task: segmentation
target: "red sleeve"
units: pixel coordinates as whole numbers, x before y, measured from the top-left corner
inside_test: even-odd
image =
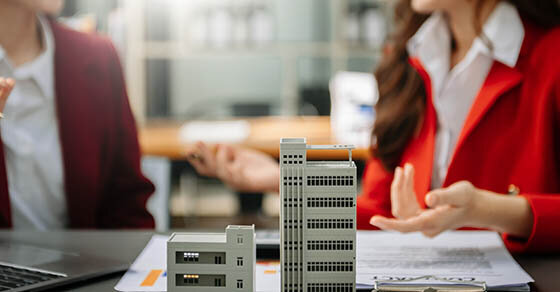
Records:
[[[509,250],[513,252],[556,252],[560,251],[560,194],[524,194],[523,196],[528,200],[532,209],[534,219],[533,224],[532,233],[528,239],[521,239],[507,234],[503,234],[504,241]]]
[[[111,78],[113,94],[112,109],[108,109],[114,116],[111,120],[115,121],[114,130],[110,132],[116,137],[111,137],[112,142],[112,163],[110,179],[106,187],[99,211],[99,225],[103,228],[155,228],[154,220],[146,208],[146,202],[155,189],[152,183],[142,174],[140,164],[140,152],[135,121],[129,105],[125,84],[119,58],[111,42],[107,40],[107,50],[109,73]]]
[[[357,201],[357,229],[378,229],[370,224],[369,223],[370,218],[375,215],[380,215],[391,218],[393,217],[391,213],[390,190],[393,174],[384,169],[384,168],[378,159],[373,158],[368,161],[362,180],[362,192]]]
[[[531,236],[527,239],[520,239],[507,234],[503,234],[504,241],[510,250],[514,252],[560,252],[560,194],[523,194],[530,204],[533,214],[533,226]],[[560,149],[560,72],[556,78],[555,87],[553,91],[556,111],[556,118],[555,137],[556,149]],[[556,154],[557,165],[560,165],[560,150]],[[557,180],[560,180],[558,176]]]

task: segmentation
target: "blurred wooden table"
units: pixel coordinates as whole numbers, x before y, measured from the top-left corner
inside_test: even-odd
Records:
[[[250,123],[250,133],[247,139],[238,145],[262,151],[278,159],[280,138],[287,137],[306,137],[308,144],[336,144],[331,134],[330,117],[264,117],[244,119]],[[144,155],[150,155],[167,157],[173,160],[183,160],[187,158],[185,154],[191,145],[181,142],[179,135],[180,128],[185,122],[161,121],[153,121],[142,127],[139,132],[139,138],[142,151]],[[347,159],[347,152],[343,150],[310,150],[307,157],[312,160],[342,160]],[[369,156],[369,151],[365,148],[353,150],[353,160],[366,160]]]

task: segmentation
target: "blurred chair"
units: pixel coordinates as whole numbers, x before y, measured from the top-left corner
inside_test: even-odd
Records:
[[[170,224],[169,199],[170,195],[170,179],[171,175],[170,170],[170,162],[167,158],[151,156],[143,156],[141,164],[142,170],[145,176],[152,181],[155,186],[155,192],[150,198],[147,203],[147,208],[154,218],[157,231],[168,231]]]
[[[310,115],[327,116],[330,114],[331,106],[331,101],[328,87],[314,86],[316,87],[309,87],[300,89],[300,96],[301,96],[299,108],[299,115],[309,116]]]

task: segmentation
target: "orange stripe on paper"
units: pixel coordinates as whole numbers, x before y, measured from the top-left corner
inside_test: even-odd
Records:
[[[156,281],[163,271],[164,270],[151,270],[143,281],[140,286],[143,287],[150,287],[154,285]]]
[[[257,265],[273,266],[280,265],[280,261],[259,261],[258,260]]]

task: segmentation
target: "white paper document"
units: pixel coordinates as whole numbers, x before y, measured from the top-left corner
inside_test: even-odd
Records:
[[[167,291],[166,264],[166,243],[168,239],[168,236],[154,235],[141,253],[136,259],[115,287],[115,290],[124,292],[157,291]]]
[[[532,278],[517,264],[507,250],[498,234],[494,232],[484,231],[452,231],[444,233],[433,239],[427,238],[420,233],[404,234],[390,232],[368,231],[357,233],[357,282],[361,287],[372,286],[375,280],[400,280],[429,275],[456,281],[485,281],[489,289],[496,288],[502,289],[506,287],[521,291],[528,289],[527,283],[533,282]],[[435,284],[431,282],[419,282],[427,284]]]
[[[166,258],[167,254],[166,249],[167,236],[158,235],[154,235],[141,253],[115,287],[115,290],[126,292],[163,292],[167,290]],[[276,261],[270,262],[258,262],[256,269],[256,292],[267,292],[280,291],[280,263]]]
[[[433,239],[429,239],[418,233],[405,234],[377,231],[359,231],[357,235],[357,277],[356,282],[358,288],[372,288],[375,280],[407,279],[422,276],[430,275],[451,280],[478,281],[486,281],[489,290],[496,289],[503,291],[528,291],[528,284],[534,281],[514,260],[504,246],[502,241],[497,233],[485,231],[453,231],[447,232]],[[166,248],[167,236],[154,235],[145,248],[114,288],[118,291],[145,292],[143,291],[167,291],[166,260]],[[280,291],[280,263],[274,262],[258,262],[256,269],[256,292],[273,292]],[[431,282],[414,282],[418,284],[439,284]]]

